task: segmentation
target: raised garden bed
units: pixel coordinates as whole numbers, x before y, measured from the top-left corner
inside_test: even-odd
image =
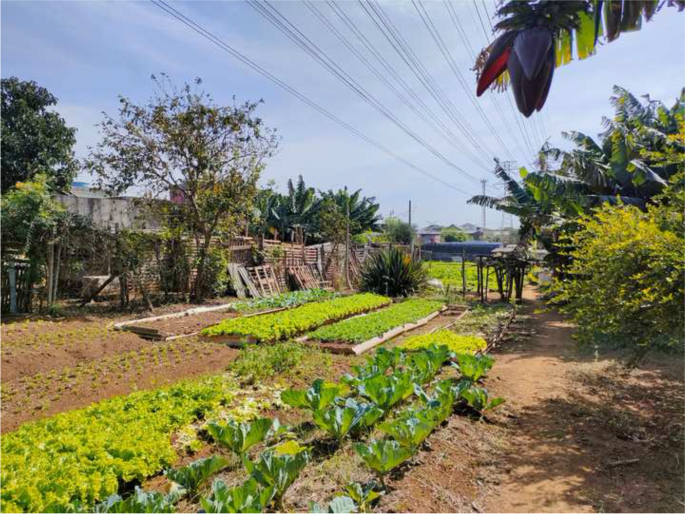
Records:
[[[409,300],[372,314],[347,320],[316,331],[309,335],[306,339],[307,343],[317,345],[321,348],[335,353],[352,354],[359,355],[373,348],[405,333],[426,325],[449,309],[440,302],[433,302],[425,300]]]
[[[288,339],[326,324],[341,320],[357,314],[366,312],[383,307],[391,303],[390,298],[368,293],[356,295],[305,305],[283,312],[277,312],[262,316],[258,321],[244,317],[227,320],[201,331],[201,335],[232,345],[240,346],[245,343],[272,342]]]
[[[130,331],[144,338],[154,340],[168,340],[180,337],[186,337],[198,334],[203,328],[217,324],[226,319],[268,314],[300,306],[307,303],[325,300],[333,298],[335,294],[322,290],[310,290],[286,293],[269,298],[263,298],[246,301],[234,302],[217,306],[196,308],[177,313],[122,322],[114,326],[116,330]]]

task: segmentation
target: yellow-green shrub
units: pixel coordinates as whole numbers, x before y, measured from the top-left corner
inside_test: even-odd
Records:
[[[641,353],[653,347],[672,347],[683,343],[682,337],[685,329],[685,289],[683,281],[685,274],[685,241],[683,218],[685,207],[685,194],[681,186],[674,182],[660,205],[650,206],[646,212],[628,205],[604,206],[591,215],[579,219],[580,230],[570,236],[572,262],[565,281],[559,284],[560,290],[559,301],[563,303],[563,310],[572,315],[578,326],[577,335],[581,341],[590,343],[607,342],[632,348]]]
[[[429,347],[432,343],[439,346],[447,346],[450,351],[457,353],[474,353],[479,350],[485,349],[487,345],[486,341],[481,337],[470,335],[459,335],[447,329],[443,329],[431,334],[424,334],[411,337],[404,341],[400,347],[406,350],[418,350]]]

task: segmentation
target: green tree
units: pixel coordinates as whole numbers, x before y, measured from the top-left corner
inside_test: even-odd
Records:
[[[468,235],[461,230],[455,227],[443,227],[440,232],[441,234],[441,238],[443,242],[463,242],[468,240]]]
[[[18,183],[1,197],[0,201],[3,253],[9,252],[24,254],[29,260],[29,283],[34,284],[39,283],[44,279],[49,279],[45,289],[47,303],[49,307],[56,298],[57,281],[55,276],[50,274],[49,262],[53,264],[52,269],[59,273],[60,253],[67,248],[77,252],[79,248],[77,240],[81,242],[98,233],[84,217],[68,212],[64,206],[53,198],[49,185],[49,180],[46,175],[37,174],[32,181]]]
[[[166,222],[175,225],[180,223],[195,240],[197,248],[196,273],[191,293],[195,301],[201,301],[215,281],[207,272],[213,265],[212,239],[219,234],[229,235],[238,233],[254,214],[254,201],[258,191],[257,182],[267,160],[278,145],[275,131],[266,127],[262,119],[256,116],[257,103],[247,102],[241,105],[222,106],[217,104],[209,94],[198,89],[201,82],[198,78],[194,87],[188,84],[177,90],[164,75],[161,80],[153,79],[158,87],[148,104],[139,105],[121,96],[118,119],[107,115],[100,125],[103,140],[92,150],[86,166],[97,177],[99,185],[112,194],[120,194],[133,186],[143,189],[149,207],[160,212]],[[175,202],[159,201],[173,196]]]
[[[409,225],[410,224],[395,217],[388,217],[385,221],[384,232],[389,242],[398,244],[409,245],[416,236],[416,232],[415,228]]]
[[[1,190],[3,194],[17,183],[30,181],[38,174],[44,174],[47,178],[46,184],[53,190],[68,190],[76,174],[77,169],[73,151],[76,129],[67,127],[63,117],[48,108],[57,104],[57,98],[46,89],[31,81],[22,81],[15,77],[1,79],[1,107],[2,111],[1,124],[2,141],[1,158]]]

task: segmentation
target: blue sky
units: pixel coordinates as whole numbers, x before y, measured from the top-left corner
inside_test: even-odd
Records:
[[[274,6],[410,128],[473,178],[469,178],[441,161],[358,97],[242,1],[174,2],[173,6],[331,112],[407,160],[467,193],[460,193],[422,175],[351,134],[240,63],[149,2],[45,1],[2,1],[1,75],[36,80],[59,98],[58,109],[70,125],[78,127],[76,153],[83,157],[99,138],[95,124],[102,119],[101,111],[115,114],[120,94],[143,103],[154,91],[150,75],[165,72],[178,84],[201,76],[205,88],[220,102],[265,99],[259,111],[268,124],[276,128],[282,138],[278,154],[270,161],[263,177],[283,188],[288,178],[303,174],[307,183],[322,190],[347,186],[379,199],[383,215],[392,213],[406,217],[408,199],[413,201],[415,223],[480,223],[480,209],[466,204],[468,195],[480,192],[479,178],[489,178],[489,192],[498,192],[487,162],[462,136],[354,0],[337,3],[421,100],[463,140],[456,149],[413,113],[352,54],[300,1],[275,1]],[[519,120],[531,146],[538,147],[546,137],[555,145],[563,145],[561,130],[578,130],[594,136],[601,130],[602,116],[612,115],[608,100],[614,84],[671,104],[685,82],[685,14],[665,7],[641,32],[621,35],[618,41],[601,47],[595,57],[557,69],[551,93],[541,116]],[[410,1],[382,1],[384,10],[468,125],[466,132],[486,151],[525,166],[533,158],[504,95],[486,95],[476,101],[495,130],[491,132],[473,104],[475,85],[472,60],[442,2],[424,0],[424,6],[469,86],[467,96]],[[473,1],[453,1],[455,11],[473,48],[479,50],[486,42]],[[370,61],[371,57],[324,2],[315,0],[315,5]],[[489,210],[487,225],[496,229],[504,220],[500,214]],[[485,0],[489,13],[494,11],[494,1]],[[483,2],[478,2],[479,13],[484,14]]]

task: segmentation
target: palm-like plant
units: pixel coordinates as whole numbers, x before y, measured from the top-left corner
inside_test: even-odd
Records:
[[[350,193],[346,187],[337,191],[330,190],[328,191],[320,191],[321,199],[318,206],[323,205],[325,201],[330,201],[337,205],[340,211],[349,216],[351,234],[361,233],[368,230],[377,230],[380,219],[378,212],[380,207],[374,197],[363,197],[360,189]]]
[[[558,171],[532,174],[529,179],[532,184],[540,186],[544,183],[558,187],[560,198],[571,194],[573,198],[581,197],[584,208],[596,206],[605,201],[615,202],[619,196],[622,202],[644,207],[652,197],[662,192],[668,181],[679,170],[679,162],[661,162],[650,157],[651,152],[658,152],[668,145],[680,145],[680,150],[685,152],[685,136],[674,139],[670,137],[684,132],[683,116],[685,112],[685,91],[670,110],[660,102],[647,101],[645,105],[624,89],[616,86],[611,102],[615,109],[614,118],[603,120],[606,127],[599,143],[579,132],[563,132],[564,137],[573,142],[576,148],[567,152],[556,148],[543,148],[543,156],[560,163]]]

